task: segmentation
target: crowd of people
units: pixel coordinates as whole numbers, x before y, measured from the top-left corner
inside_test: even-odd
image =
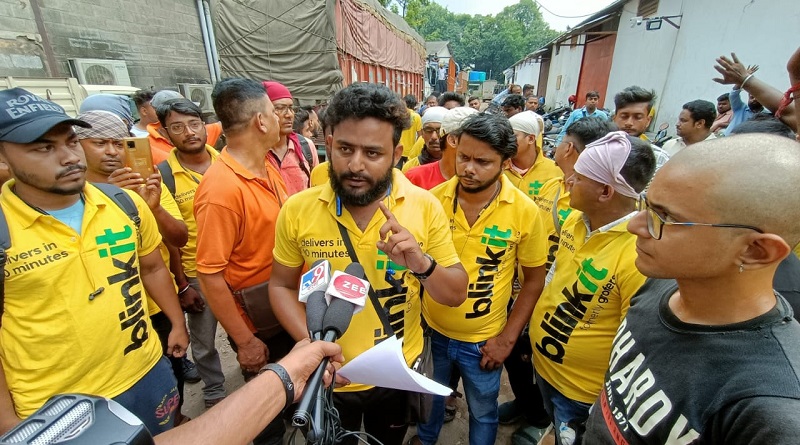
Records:
[[[800,404],[800,261],[793,252],[800,240],[793,213],[800,203],[785,187],[800,181],[800,145],[793,140],[798,130],[800,48],[787,64],[792,87],[786,94],[758,79],[735,55],[717,59],[718,82],[734,88],[713,102],[689,100],[679,114],[676,138],[661,148],[647,138],[656,96],[652,91],[633,85],[615,94],[611,116],[597,108],[599,94],[593,91],[563,126],[552,160],[543,154],[541,104],[531,85],[509,87],[489,104],[451,92],[427,98],[419,109],[415,96],[400,97],[384,85],[361,83],[342,88],[325,107],[296,108],[290,89],[277,82],[230,78],[216,83],[212,96],[217,123],[206,123],[198,105],[172,91],[140,91],[134,99],[141,120],[135,123],[126,101],[112,95],[91,96],[74,119],[57,105],[19,88],[0,91],[0,163],[6,172],[0,198],[0,244],[3,270],[0,335],[0,432],[11,430],[55,394],[77,392],[112,398],[141,419],[159,443],[282,443],[287,428],[281,413],[300,397],[306,380],[325,355],[333,359],[325,378],[330,385],[335,368],[394,334],[402,340],[403,356],[410,366],[427,351],[433,355],[433,379],[466,395],[470,445],[495,444],[499,424],[521,422],[513,443],[535,443],[548,434],[559,444],[793,443],[800,431],[795,414]],[[457,410],[453,397],[434,397],[429,417],[410,418],[408,392],[340,380],[333,397],[343,429],[369,433],[372,443],[403,445],[412,419],[417,427],[408,444],[433,445]],[[319,341],[309,344],[304,305],[298,301],[301,274],[319,259],[342,271],[353,261],[362,264],[375,296],[354,318],[337,345]],[[189,341],[208,412],[193,420],[181,415]],[[224,329],[246,383],[244,389],[226,395],[220,355],[215,346],[217,323]],[[148,139],[155,168],[144,176],[131,166],[132,135]],[[515,399],[498,404],[504,367]],[[325,161],[320,163],[317,144],[324,144]]]

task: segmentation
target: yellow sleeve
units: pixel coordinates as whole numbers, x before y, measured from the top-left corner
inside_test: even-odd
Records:
[[[155,218],[150,209],[142,198],[134,191],[123,189],[132,199],[137,208],[140,221],[139,228],[140,237],[141,241],[137,252],[140,257],[147,255],[158,248],[162,240]]]
[[[411,129],[416,133],[417,133],[422,130],[421,116],[417,113],[416,112],[412,114],[412,122]]]
[[[297,241],[297,227],[294,223],[300,219],[289,215],[294,214],[293,210],[295,206],[291,205],[294,200],[290,200],[283,207],[279,213],[276,224],[275,235],[275,246],[273,250],[273,259],[283,265],[290,267],[298,267],[303,265],[305,261]]]
[[[411,159],[414,158],[420,155],[424,146],[424,140],[422,137],[418,137],[408,156],[410,160]]]
[[[328,170],[328,160],[319,164],[312,169],[310,181],[311,181],[311,186],[314,187],[325,183],[329,181]]]
[[[460,262],[459,258],[452,240],[452,235],[449,229],[448,221],[440,202],[431,200],[429,204],[429,216],[426,221],[429,228],[428,241],[425,252],[435,259],[437,263],[445,267],[449,267]]]
[[[635,265],[636,254],[634,245],[625,245],[625,252],[620,260],[621,265],[617,267],[618,274],[617,278],[620,295],[620,321],[623,320],[630,306],[631,299],[638,291],[646,281],[646,277],[639,272]]]
[[[522,217],[521,221],[529,221],[526,225],[526,230],[522,231],[517,253],[518,263],[523,267],[536,267],[544,265],[547,259],[547,239],[548,235],[540,215],[542,213],[538,206],[530,202],[525,206],[525,211]]]
[[[184,221],[181,213],[176,201],[165,185],[162,182],[161,187],[160,204],[163,209],[171,216],[177,220]]]

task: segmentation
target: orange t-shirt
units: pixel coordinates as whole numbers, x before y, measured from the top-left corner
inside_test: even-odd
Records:
[[[170,152],[174,147],[171,141],[160,134],[158,130],[161,128],[160,121],[147,125],[148,139],[150,144],[153,160],[156,165],[167,159]],[[206,124],[207,140],[207,144],[214,147],[222,133],[222,127],[220,122],[214,122],[216,123]]]
[[[280,208],[287,198],[285,186],[279,172],[265,160],[268,175],[266,179],[256,177],[233,158],[226,149],[222,151],[217,161],[209,167],[199,185],[194,200],[194,212],[197,223],[197,271],[206,274],[213,274],[222,271],[225,281],[234,291],[265,282],[270,279],[275,239],[275,226]]]

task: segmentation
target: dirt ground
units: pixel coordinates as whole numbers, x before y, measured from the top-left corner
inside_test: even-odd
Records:
[[[468,418],[466,402],[461,398],[457,400],[458,410],[456,417],[453,421],[444,425],[439,438],[438,445],[465,445],[469,443],[468,436]],[[243,385],[243,380],[234,354],[221,327],[218,325],[217,342],[217,347],[220,352],[224,372],[226,379],[225,387],[229,395]],[[186,383],[184,392],[185,400],[182,413],[194,419],[205,411],[202,394],[202,382],[194,384]],[[519,425],[500,425],[496,444],[511,444],[511,436]],[[514,397],[513,396],[504,371],[502,379],[499,402],[502,403]],[[410,438],[414,434],[415,430],[412,426],[406,439]],[[302,444],[306,442],[297,438],[296,443]]]

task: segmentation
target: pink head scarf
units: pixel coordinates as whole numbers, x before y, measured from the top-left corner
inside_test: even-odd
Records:
[[[598,182],[611,186],[618,193],[629,198],[638,198],[639,194],[630,186],[620,173],[631,152],[631,144],[624,131],[616,131],[608,134],[602,138],[586,146],[585,150],[581,153],[574,167],[575,172]]]

